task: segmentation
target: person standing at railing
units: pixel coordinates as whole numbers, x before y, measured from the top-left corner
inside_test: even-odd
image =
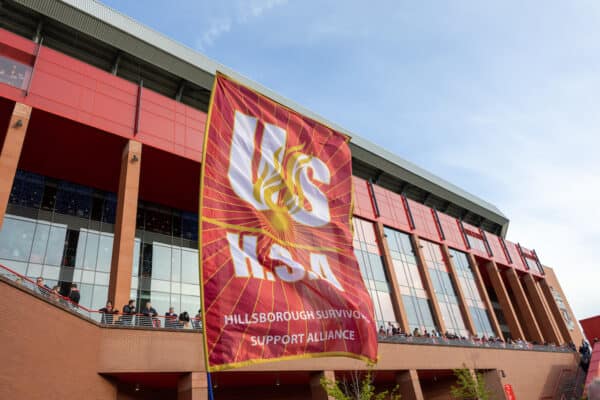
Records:
[[[146,303],[145,308],[142,310],[141,325],[147,327],[154,327],[154,318],[158,315],[157,311],[153,308],[151,302],[149,301],[147,302]]]
[[[127,305],[123,306],[123,315],[121,319],[123,325],[131,325],[132,323],[133,316],[136,312],[135,301],[136,300],[130,299]]]
[[[38,277],[36,280],[36,282],[38,293],[46,297],[48,297],[50,293],[51,289],[46,285],[45,286],[44,280],[42,277]]]
[[[202,329],[202,311],[203,310],[199,309],[197,314],[194,319],[193,324],[194,329]]]
[[[78,287],[77,289],[77,284],[73,283],[72,282],[69,295],[69,299],[75,304],[78,305],[80,300],[80,293]]]
[[[165,327],[168,328],[176,328],[178,327],[177,320],[177,315],[175,312],[174,307],[170,307],[168,312],[165,313]]]
[[[105,307],[101,308],[99,311],[102,315],[101,320],[101,324],[104,324],[109,325],[113,324],[113,316],[114,314],[118,314],[118,310],[115,310],[111,301],[107,301]]]
[[[189,315],[187,311],[185,311],[179,315],[179,320],[182,329],[193,329],[193,327],[190,321],[190,319]]]

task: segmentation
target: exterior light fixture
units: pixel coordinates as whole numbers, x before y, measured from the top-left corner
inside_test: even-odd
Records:
[[[131,161],[134,162],[138,162],[139,160],[139,159],[135,153],[132,157]]]
[[[139,392],[140,390],[140,385],[138,384],[136,384],[135,388],[135,392]]]
[[[23,125],[23,121],[20,119],[18,119],[15,124],[15,127],[18,128],[22,127]]]

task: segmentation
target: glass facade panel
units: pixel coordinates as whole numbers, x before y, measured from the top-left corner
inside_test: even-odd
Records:
[[[114,223],[116,208],[116,195],[69,182],[53,179],[36,174],[19,170],[16,175],[11,192],[3,227],[0,231],[0,263],[32,278],[42,276],[47,286],[60,285],[62,295],[68,295],[72,283],[78,283],[81,295],[80,304],[87,307],[97,308],[97,304],[104,305],[107,299],[108,287],[108,276],[111,264]]]
[[[468,239],[470,246],[474,249],[478,250],[483,253],[487,254],[487,249],[485,244],[483,240],[479,237],[472,235],[467,232]]]
[[[430,276],[436,295],[438,303],[447,331],[461,336],[468,337],[469,333],[465,326],[463,318],[461,314],[455,289],[449,273],[448,267],[444,258],[440,245],[422,239],[420,242],[423,248],[423,254],[424,260],[429,271]]]
[[[382,257],[380,253],[375,233],[375,228],[373,223],[357,218],[353,218],[354,234],[354,251],[365,283],[374,303],[375,315],[378,326],[387,325],[387,322],[396,322],[396,318],[391,299],[389,282],[386,275]]]
[[[192,316],[196,315],[200,307],[200,290],[197,239],[198,220],[196,214],[183,212],[158,205],[140,201],[138,207],[136,241],[134,251],[134,258],[132,276],[132,298],[136,300],[138,309],[142,309],[147,301],[151,301],[155,309],[162,315],[172,306],[178,314],[186,311]]]
[[[476,283],[475,278],[466,254],[457,250],[451,249],[449,251],[455,267],[468,309],[479,336],[496,336],[492,328],[489,315],[489,311],[482,299]]]
[[[392,259],[395,273],[399,284],[408,321],[411,331],[417,328],[423,333],[425,329],[430,332],[437,328],[432,317],[431,304],[422,282],[412,244],[408,234],[385,227],[385,234]]]

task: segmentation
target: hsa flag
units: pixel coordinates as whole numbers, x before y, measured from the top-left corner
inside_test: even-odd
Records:
[[[352,206],[351,157],[347,137],[268,98],[218,73],[213,90],[206,130],[202,164],[200,210],[200,255],[203,296],[204,340],[208,371],[215,371],[276,360],[328,356],[347,356],[373,362],[377,356],[377,336],[372,303],[362,278],[353,252],[350,225]]]

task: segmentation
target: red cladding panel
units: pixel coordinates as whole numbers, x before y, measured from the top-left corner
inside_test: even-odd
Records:
[[[150,90],[142,90],[140,125],[136,138],[146,144],[197,161],[201,161],[204,130],[206,119],[206,113],[193,109]]]
[[[4,84],[0,84],[0,96],[13,100],[23,102],[35,108],[111,133],[127,138],[133,138],[138,100],[138,85],[46,47],[42,46],[37,59],[28,97],[24,98],[24,91]],[[147,145],[200,162],[202,154],[202,146],[206,117],[205,113],[149,90],[142,90],[139,131],[136,139]],[[27,40],[0,29],[0,53],[22,62],[27,61],[34,63],[32,56],[37,50],[37,45]]]
[[[445,240],[447,245],[458,250],[467,251],[463,237],[456,219],[450,216],[443,213],[438,212],[438,216],[445,236]]]
[[[441,240],[431,208],[416,202],[412,200],[408,199],[408,203],[412,214],[415,225],[415,232],[420,236],[424,238],[438,242]]]
[[[31,64],[33,63],[33,56],[37,50],[37,45],[31,41],[6,30],[0,28],[0,54],[8,56],[22,63]]]
[[[134,126],[138,90],[137,85],[119,78],[85,63],[73,59],[51,49],[43,47],[40,52],[32,80],[30,94],[27,100],[33,106],[69,119],[128,138],[132,137]]]
[[[403,204],[401,195],[378,186],[374,186],[375,197],[376,197],[380,213],[380,220],[384,225],[407,232],[411,231],[407,215]]]
[[[495,262],[500,263],[504,265],[509,265],[508,259],[507,259],[502,245],[500,241],[500,237],[489,233],[485,233],[492,252],[493,254],[493,258]]]
[[[523,263],[523,261],[519,253],[519,251],[516,244],[509,241],[505,240],[506,246],[513,262],[512,266],[515,268],[523,271],[527,271],[527,269]]]
[[[372,203],[371,198],[367,184],[367,181],[353,176],[354,202],[354,214],[361,217],[372,220],[375,220],[375,216],[374,209]]]

